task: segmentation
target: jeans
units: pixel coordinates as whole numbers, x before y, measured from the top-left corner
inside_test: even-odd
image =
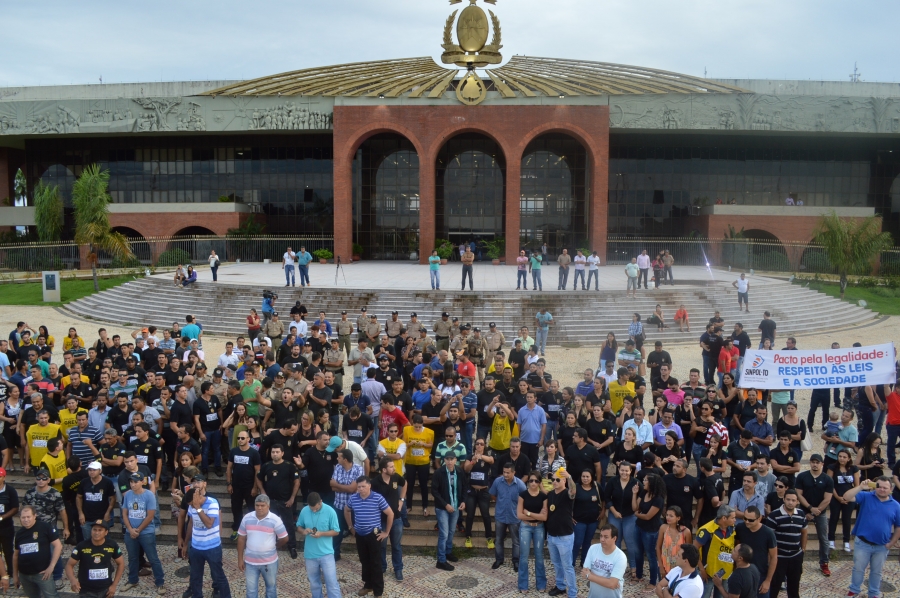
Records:
[[[462,290],[465,290],[465,284],[468,276],[470,290],[473,290],[473,265],[462,265]]]
[[[649,269],[639,269],[638,282],[638,289],[641,285],[641,281],[643,281],[644,287],[645,289],[648,288],[648,279]]]
[[[270,500],[270,507],[271,511],[282,520],[288,534],[287,549],[296,548],[296,517],[294,511],[293,504],[290,508],[286,506],[285,501],[275,500]],[[339,522],[345,519],[342,517],[338,517]],[[237,519],[237,514],[232,515]]]
[[[599,524],[598,520],[588,523],[575,522],[575,526],[573,550],[573,564],[576,566],[584,563],[589,548],[593,537]]]
[[[484,426],[479,424],[476,428],[476,439],[486,440],[490,434],[492,430],[492,426],[488,425]],[[407,489],[407,498],[409,498],[409,492]]]
[[[439,270],[430,270],[430,281],[432,289],[440,289],[440,274]]]
[[[714,383],[716,369],[717,367],[716,361],[713,356],[704,354],[702,357],[703,361],[703,372],[705,384],[709,385]]]
[[[245,562],[246,598],[258,598],[259,579],[262,575],[265,585],[265,598],[277,598],[276,578],[278,567],[278,561],[268,565],[255,565]]]
[[[868,587],[867,595],[872,597],[881,596],[880,589],[882,578],[882,572],[888,553],[884,545],[873,545],[865,542],[856,537],[853,548],[853,559],[854,563],[849,590],[855,593],[860,593],[867,566],[869,570]]]
[[[551,440],[556,440],[558,436],[558,430],[559,420],[548,420],[546,425],[544,438],[541,441],[545,443]],[[536,464],[536,461],[532,462]]]
[[[475,517],[475,507],[477,506],[481,516],[484,529],[485,538],[493,538],[492,525],[492,521],[489,510],[490,504],[490,496],[488,488],[478,490],[470,488],[467,492],[465,499],[466,510],[465,533],[466,537],[471,537],[472,529]]]
[[[467,420],[465,424],[463,435],[462,442],[466,449],[467,458],[471,457],[473,453],[473,447],[472,440],[473,442],[474,425],[475,427],[474,420]]]
[[[295,276],[295,269],[293,265],[285,265],[284,270],[286,281],[286,286],[291,284],[295,284],[296,281]]]
[[[560,266],[559,268],[558,283],[558,290],[564,290],[567,285],[568,276],[569,272],[568,268]]]
[[[610,512],[608,516],[609,523],[615,526],[619,532],[616,541],[616,546],[621,549],[623,538],[627,549],[626,553],[629,569],[635,569],[635,556],[637,545],[637,540],[635,536],[636,524],[636,517],[633,513],[621,519]]]
[[[598,284],[599,275],[598,277],[599,271],[597,270],[589,270],[587,280],[587,287],[590,288],[591,284],[591,280],[593,279],[595,286],[595,290],[599,290],[599,282]]]
[[[519,527],[520,550],[518,578],[518,590],[528,590],[529,584],[529,575],[528,564],[530,551],[533,546],[535,560],[535,588],[539,591],[545,590],[547,585],[543,551],[545,539],[544,523],[539,523],[535,526],[522,523]]]
[[[458,508],[451,513],[443,509],[436,510],[435,513],[438,525],[437,562],[446,562],[446,558],[448,554],[452,553],[453,543],[453,537],[459,516]]]
[[[532,282],[533,290],[542,290],[541,269],[532,269]]]
[[[221,545],[216,547],[204,550],[191,547],[189,551],[190,577],[190,589],[192,598],[203,598],[203,583],[204,565],[208,562],[213,585],[219,592],[220,598],[231,598],[230,585],[222,566],[222,550]]]
[[[664,266],[664,269],[665,279],[670,282],[668,283],[674,285],[674,279],[671,266]]]
[[[402,572],[403,567],[402,554],[402,550],[403,522],[400,516],[394,518],[392,526],[389,532],[389,540],[391,545],[392,563],[395,572]],[[387,542],[381,542],[381,550],[382,570],[387,570],[387,565],[386,555],[387,547]]]
[[[546,345],[547,337],[549,330],[539,326],[536,330],[535,339],[535,345],[537,345],[540,354],[544,356]]]
[[[810,432],[814,427],[816,410],[821,409],[822,413],[822,428],[824,429],[828,420],[830,405],[830,389],[814,389],[811,394],[810,403],[810,407],[806,421]]]
[[[733,372],[735,383],[736,386],[739,383],[744,359],[744,357],[739,355],[736,368]]]
[[[564,536],[547,536],[547,542],[550,553],[551,560],[556,574],[555,587],[560,590],[567,590],[567,598],[577,598],[577,586],[574,568],[572,565],[572,555],[574,538],[574,534]]]
[[[606,473],[610,462],[610,455],[603,453],[600,454],[601,475],[601,479],[599,480],[599,484],[600,488],[605,488],[606,477]]]
[[[829,552],[830,552],[825,544],[825,540],[828,536],[829,530],[828,512],[824,512],[814,518],[812,522],[814,524],[816,531],[816,535],[820,545],[819,554],[819,563],[820,565],[829,563]],[[834,504],[832,504],[833,509]]]
[[[43,596],[43,598],[58,598],[58,593],[54,579],[42,580],[42,573],[34,574],[25,574],[19,573],[19,580],[26,596]],[[59,560],[63,560],[61,555]]]
[[[519,532],[520,522],[513,523],[506,523],[495,521],[495,561],[500,562],[504,562],[504,542],[508,531],[512,541],[512,558],[513,562],[518,562],[520,555],[520,536]]]
[[[886,419],[887,411],[880,409],[873,410],[874,431],[877,435],[881,436],[884,424]]]
[[[777,563],[776,569],[772,580],[770,592],[778,594],[783,582],[787,582],[787,598],[800,598],[799,588],[801,577],[803,573],[803,566],[804,552],[798,555],[790,558],[779,557]],[[827,551],[827,545],[821,548]]]
[[[308,273],[308,264],[306,265],[298,265],[297,267],[300,280],[302,286],[310,284]]]
[[[658,582],[659,574],[656,550],[656,546],[658,535],[658,531],[649,532],[638,528],[636,531],[637,540],[636,563],[636,575],[637,579],[642,579],[643,575],[643,564],[645,555],[649,562],[649,584],[654,585]]]
[[[341,591],[336,572],[336,564],[333,555],[326,555],[315,559],[305,558],[307,576],[310,584],[311,598],[323,598],[322,590],[323,582],[327,590],[327,594],[329,598],[342,598]]]
[[[213,281],[217,281],[217,276],[218,266],[212,266],[211,269],[212,277]]]
[[[124,537],[124,541],[128,557],[128,583],[138,583],[138,576],[140,568],[139,561],[139,555],[140,549],[143,549],[144,554],[150,563],[154,577],[155,585],[159,587],[164,585],[164,574],[161,562],[158,555],[156,545],[156,536],[154,532],[140,534],[137,539],[131,538],[130,534],[126,532]]]
[[[222,456],[221,453],[221,430],[212,430],[214,431],[203,432],[207,439],[201,443],[202,460],[201,464],[201,468],[205,473],[209,468],[210,460],[212,460],[216,468],[221,467]],[[212,454],[212,459],[210,459],[210,451]]]
[[[576,269],[574,272],[573,290],[577,290],[579,276],[581,279],[582,289],[584,290],[586,289],[585,278],[585,271]]]
[[[517,270],[517,291],[521,287],[527,288],[527,270]]]
[[[874,414],[876,412],[867,405],[864,407],[861,402],[857,407],[858,429],[858,436],[857,447],[861,447],[864,440],[874,429],[875,421]],[[866,400],[864,396],[861,400]]]
[[[887,463],[889,468],[892,469],[896,461],[896,449],[898,442],[900,439],[900,425],[892,425],[888,424],[886,427],[887,431],[887,445],[886,449],[887,457]]]
[[[774,428],[775,423],[785,415],[787,411],[787,403],[778,403],[770,402],[770,410],[771,420]]]

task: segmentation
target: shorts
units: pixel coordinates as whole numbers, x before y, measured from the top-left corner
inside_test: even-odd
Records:
[[[743,303],[747,304],[749,303],[748,296],[748,292],[743,292],[745,293],[737,292],[739,303]]]
[[[627,277],[627,286],[626,290],[637,289],[638,279],[639,281],[638,277],[629,277],[631,276]]]

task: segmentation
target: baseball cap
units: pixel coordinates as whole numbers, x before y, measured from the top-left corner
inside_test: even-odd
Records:
[[[199,473],[193,476],[191,481],[207,481],[205,476]]]
[[[398,311],[395,310],[390,313],[393,315],[398,315]]]
[[[97,520],[92,522],[92,527],[100,527],[106,529],[107,527],[103,520]]]
[[[367,311],[367,307],[362,307],[361,310],[362,312],[366,312]]]
[[[283,371],[279,371],[276,375],[276,378],[285,378],[285,375]]]
[[[216,377],[222,377],[224,372],[223,371],[221,368],[215,368],[213,372],[213,376]]]
[[[475,332],[480,332],[480,328],[478,327],[474,327],[472,330]],[[467,327],[468,329],[468,326]]]
[[[378,361],[389,361],[389,357],[385,354],[380,354],[382,355],[379,355]]]
[[[823,462],[823,456],[817,453],[812,455],[811,456],[809,460],[811,462],[815,461],[822,462]]]
[[[145,478],[144,477],[144,473],[143,475],[140,471],[132,473],[129,477],[129,481],[134,481],[143,482]]]
[[[334,452],[343,444],[343,440],[338,436],[333,436],[330,440],[327,448],[326,449],[327,452]]]
[[[347,315],[347,311],[343,310],[342,312],[341,310],[341,315]]]
[[[369,315],[370,318],[376,318],[378,317],[374,314]]]
[[[627,369],[631,369],[632,370],[636,369],[636,368],[635,364],[628,364]]]
[[[93,461],[88,465],[87,469],[90,470],[102,470],[102,467],[99,461]]]
[[[489,325],[489,327],[493,328],[496,327],[496,323],[494,322],[490,322]]]
[[[454,322],[458,322],[459,320],[459,318],[457,317],[453,317],[452,320]]]
[[[449,317],[449,313],[447,312],[442,312],[441,317]]]
[[[49,473],[46,469],[38,468],[34,470],[34,475],[35,479],[50,479]]]

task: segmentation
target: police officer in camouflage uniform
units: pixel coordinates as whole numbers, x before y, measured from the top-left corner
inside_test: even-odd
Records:
[[[435,342],[433,338],[428,335],[427,330],[424,326],[420,327],[418,337],[415,342],[416,346],[423,352],[427,350],[432,347],[435,347],[434,351],[428,351],[432,353],[436,351]]]
[[[460,325],[459,334],[451,341],[449,349],[450,353],[455,356],[457,352],[462,350],[465,351],[469,338],[468,336],[470,329],[469,323],[461,326]]]
[[[339,348],[344,351],[345,355],[349,356],[351,349],[351,343],[350,338],[353,331],[353,325],[347,318],[347,311],[341,311],[341,319],[336,324],[336,331],[338,338]]]
[[[338,339],[331,339],[331,347],[325,351],[323,361],[325,365],[325,370],[333,373],[335,381],[337,385],[343,387],[344,358],[343,353],[339,347],[339,343]]]
[[[470,361],[476,365],[479,381],[479,388],[482,385],[485,374],[485,367],[490,363],[485,361],[488,347],[486,340],[481,335],[480,327],[475,327],[472,331],[472,336],[468,340],[466,353]]]
[[[451,321],[452,322],[451,327],[451,331],[450,338],[451,340],[460,334],[461,326],[457,317],[453,317]]]
[[[390,319],[385,321],[385,332],[392,343],[400,335],[400,331],[403,326],[402,322],[399,320],[397,311],[392,311]]]
[[[68,518],[65,512],[65,506],[61,493],[50,485],[50,475],[47,469],[39,467],[34,470],[36,486],[25,493],[22,504],[34,507],[37,520],[46,523],[55,529],[59,529],[58,520],[62,521],[63,526],[61,536],[64,542],[70,537]],[[57,588],[61,587],[64,564],[60,557],[53,573],[53,578],[57,583]]]
[[[433,326],[433,330],[435,337],[436,346],[437,350],[447,350],[449,347],[449,343],[452,332],[452,325],[449,319],[449,313],[443,312],[440,319]]]

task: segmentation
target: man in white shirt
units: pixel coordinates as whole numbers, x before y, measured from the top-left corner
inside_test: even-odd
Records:
[[[573,290],[577,290],[578,279],[581,278],[582,290],[587,290],[585,283],[585,267],[587,260],[582,251],[577,249],[577,254],[573,259],[575,270],[575,275],[573,285]]]
[[[642,253],[637,258],[637,264],[640,271],[637,283],[637,288],[639,289],[641,285],[641,280],[643,280],[644,288],[648,290],[648,275],[651,263],[647,250],[642,250]]]
[[[699,550],[691,544],[681,544],[676,559],[676,566],[671,569],[664,579],[660,580],[655,589],[655,595],[659,598],[702,598],[704,590],[704,584],[697,568],[700,558]]]
[[[591,255],[587,257],[588,271],[587,286],[589,290],[592,278],[594,280],[595,290],[599,290],[599,285],[598,281],[599,275],[599,265],[601,261],[597,251],[593,251]]]
[[[241,356],[233,351],[234,347],[234,343],[230,341],[225,344],[225,352],[219,358],[217,363],[218,367],[222,369],[228,379],[231,377],[233,372],[227,367],[232,364],[236,370],[239,366]]]
[[[283,256],[282,265],[282,269],[285,271],[286,283],[285,287],[291,286],[295,286],[295,271],[294,264],[296,260],[296,255],[289,246]]]
[[[609,523],[600,528],[600,542],[589,547],[583,566],[583,574],[590,583],[589,598],[621,598],[623,594],[624,576],[627,566],[627,558],[624,552],[615,545],[619,530]]]
[[[748,313],[749,313],[749,301],[748,297],[749,285],[749,280],[746,279],[745,273],[741,273],[740,278],[732,282],[732,286],[736,288],[738,292],[739,310],[740,312],[742,304],[744,304]]]
[[[297,313],[292,314],[293,321],[289,323],[288,328],[289,334],[292,330],[296,330],[297,338],[306,338],[308,331],[308,326],[306,322],[301,319],[301,314]]]

